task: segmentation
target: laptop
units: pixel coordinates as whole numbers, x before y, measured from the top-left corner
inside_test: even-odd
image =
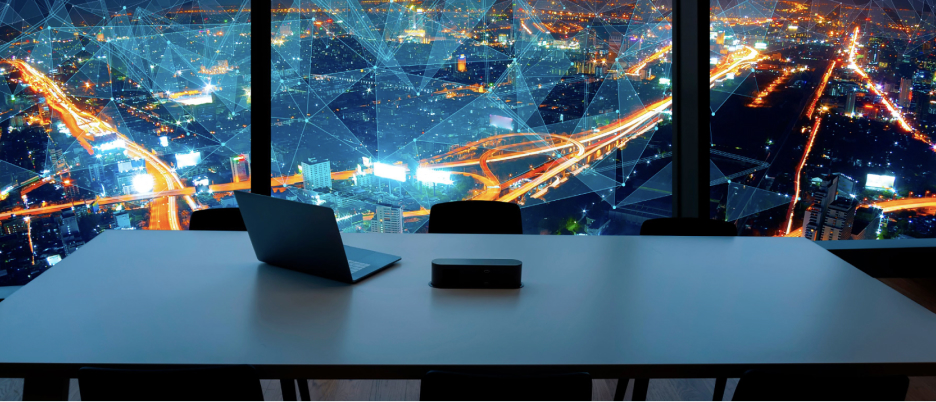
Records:
[[[331,208],[274,198],[267,196],[235,191],[235,196],[258,260],[276,266],[347,283],[355,283],[399,261],[401,257],[343,245],[334,213]]]

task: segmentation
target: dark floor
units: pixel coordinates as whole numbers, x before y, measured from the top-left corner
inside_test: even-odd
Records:
[[[328,401],[341,401],[345,400],[366,401],[378,400],[395,401],[414,401],[419,399],[419,380],[310,380],[309,384],[311,400]],[[648,400],[711,400],[715,379],[659,379],[651,380],[648,392]],[[22,399],[22,379],[0,379],[0,401],[17,401]],[[593,380],[593,400],[604,401],[612,400],[617,380]],[[278,380],[262,380],[265,400],[270,401],[282,400],[282,394]],[[69,400],[80,400],[77,382],[74,378],[70,386]],[[730,379],[726,388],[725,399],[729,401],[738,379]],[[631,390],[624,395],[626,400],[631,400]]]

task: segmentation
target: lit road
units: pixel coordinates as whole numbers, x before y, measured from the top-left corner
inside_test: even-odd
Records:
[[[929,137],[916,131],[906,120],[900,111],[886,95],[880,91],[863,68],[857,62],[857,55],[858,41],[860,37],[860,27],[856,27],[846,48],[848,68],[852,70],[864,80],[867,87],[880,98],[882,103],[901,128],[910,133],[913,137],[933,147]],[[794,195],[788,208],[785,231],[785,235],[789,236],[796,232],[802,235],[802,227],[793,232],[792,228],[794,208],[798,201],[801,188],[801,173],[812,147],[822,118],[816,118],[801,159],[796,170],[794,186]],[[895,210],[929,207],[936,203],[922,199],[906,199],[902,200],[890,201],[875,204],[889,212]],[[832,61],[822,80],[820,85],[806,113],[807,118],[812,118],[817,104],[836,65],[837,61]]]
[[[523,176],[519,176],[508,182],[502,183],[491,173],[488,163],[497,162],[548,153],[565,148],[577,147],[575,155],[565,155],[557,164],[495,200],[511,203],[529,192],[535,190],[548,181],[579,164],[591,156],[610,146],[622,147],[630,140],[650,130],[658,121],[659,115],[671,106],[672,98],[667,98],[656,103],[646,106],[643,110],[592,131],[586,131],[567,136],[549,135],[563,142],[559,145],[549,144],[503,155],[494,155],[512,147],[529,144],[525,143],[487,150],[480,158],[449,162],[437,162],[442,158],[449,156],[459,156],[490,141],[513,136],[538,135],[540,134],[508,134],[486,138],[457,148],[443,155],[423,161],[424,166],[436,168],[482,165],[482,171],[489,182],[499,183],[501,188],[507,188],[510,184],[515,183]],[[727,64],[713,70],[710,76],[710,83],[713,87],[717,81],[729,73],[759,60],[759,53],[753,48],[745,47],[745,51],[740,51],[727,60]],[[649,57],[655,59],[661,57],[665,52],[660,50]],[[547,188],[543,188],[535,194],[541,197]]]
[[[794,193],[787,211],[787,221],[785,233],[790,235],[791,231],[794,211],[795,207],[798,202],[801,186],[801,178],[802,172],[816,138],[820,127],[821,117],[816,119],[810,132],[808,140],[802,156],[796,170],[794,178]],[[806,112],[806,118],[812,118],[814,111],[819,99],[820,99],[837,63],[836,61],[832,61],[824,74],[811,103]]]
[[[908,123],[902,114],[889,98],[877,88],[863,68],[856,62],[857,44],[860,32],[860,28],[856,27],[852,36],[851,43],[848,48],[848,59],[849,67],[865,80],[867,87],[871,89],[876,95],[880,97],[885,107],[891,115],[905,131],[909,132],[914,138],[925,143],[931,147],[935,146],[928,136],[917,131]]]
[[[649,63],[658,59],[670,52],[672,46],[671,44],[664,47],[636,65],[627,70],[626,74],[631,75],[638,75],[641,70]]]
[[[928,197],[906,198],[901,199],[876,202],[871,204],[871,207],[880,208],[883,213],[889,213],[904,210],[929,208],[936,209],[936,195]],[[803,228],[801,227],[781,236],[786,237],[803,237]]]
[[[794,191],[794,195],[791,200],[788,210],[788,214],[786,229],[787,234],[791,232],[794,209],[798,199],[800,191],[802,170],[810,152],[820,127],[821,117],[816,119],[810,133],[808,141],[796,170],[794,182],[795,187]]]
[[[886,213],[909,209],[930,208],[936,208],[936,196],[932,196],[930,197],[906,198],[895,200],[877,202],[872,204],[873,207],[881,208],[884,213]]]
[[[9,64],[20,72],[24,80],[34,91],[44,94],[47,104],[59,114],[69,131],[89,154],[93,154],[94,150],[90,143],[97,136],[113,133],[126,144],[128,153],[132,156],[142,158],[146,161],[146,169],[153,177],[155,184],[154,190],[176,190],[184,187],[180,179],[171,168],[150,151],[135,143],[100,118],[78,108],[55,82],[27,63],[18,59],[5,60],[0,62]],[[181,226],[179,222],[177,200],[173,197],[155,199],[151,205],[150,228],[180,230]],[[184,197],[192,211],[198,208],[191,196]]]
[[[671,107],[672,99],[666,98],[605,126],[571,135],[547,135],[556,141],[535,141],[507,145],[486,151],[479,157],[447,162],[441,161],[447,157],[458,157],[469,154],[472,147],[477,148],[488,142],[510,136],[541,135],[537,134],[507,134],[483,139],[458,148],[454,151],[423,161],[423,166],[438,168],[479,166],[483,174],[454,171],[450,173],[468,176],[482,184],[483,189],[474,193],[469,198],[512,202],[533,191],[540,196],[551,187],[557,186],[565,181],[564,173],[576,174],[582,171],[593,157],[597,159],[607,150],[623,146],[629,141],[653,129],[660,120],[660,115]],[[88,142],[94,139],[93,133],[114,133],[126,142],[128,152],[147,160],[147,170],[154,178],[154,191],[150,193],[115,196],[0,213],[0,220],[16,215],[32,215],[49,213],[79,205],[87,205],[96,201],[99,205],[156,198],[150,205],[150,229],[179,229],[177,197],[183,197],[193,210],[197,209],[192,196],[196,190],[192,187],[184,187],[181,181],[169,167],[152,153],[114,130],[107,122],[77,109],[52,81],[22,61],[14,60],[5,62],[16,64],[33,88],[45,94],[50,105],[61,115],[72,133],[91,154],[93,149]],[[548,153],[565,149],[569,151],[557,159],[503,183],[491,172],[488,164]],[[729,73],[757,62],[761,57],[754,48],[746,47],[725,59],[725,63],[712,71],[710,82],[712,86]],[[250,189],[250,181],[210,185],[213,192],[224,192]],[[301,173],[295,175],[271,178],[271,186],[276,187],[302,183]],[[355,175],[354,171],[332,172],[332,180],[349,180]],[[667,47],[650,55],[636,71],[651,61],[663,57],[671,47]],[[429,210],[405,211],[404,217],[428,215]],[[512,188],[502,196],[502,190]]]

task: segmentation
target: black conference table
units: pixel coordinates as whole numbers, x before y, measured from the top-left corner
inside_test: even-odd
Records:
[[[197,365],[253,364],[263,378],[367,379],[414,379],[431,369],[546,372],[553,371],[588,371],[596,378],[705,378],[738,376],[750,368],[839,369],[849,373],[936,375],[936,315],[804,238],[717,237],[444,235],[343,234],[345,244],[403,256],[398,264],[353,286],[258,263],[245,232],[107,231],[0,304],[0,377],[74,378],[82,366],[157,367]],[[453,290],[428,287],[432,258],[514,258],[523,261],[523,289],[508,290]]]

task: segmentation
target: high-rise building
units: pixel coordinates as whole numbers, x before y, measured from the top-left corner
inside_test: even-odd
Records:
[[[70,254],[75,251],[81,246],[85,244],[80,234],[79,227],[75,213],[73,210],[64,210],[62,213],[62,221],[59,230],[62,242],[65,247],[66,254]]]
[[[67,209],[62,212],[62,223],[61,227],[63,234],[70,235],[75,235],[79,232],[79,228],[76,215],[74,211],[70,209]]]
[[[378,205],[375,214],[370,222],[371,233],[403,233],[402,209],[384,205]]]
[[[49,150],[50,165],[49,170],[55,172],[63,170],[66,166],[66,161],[64,157],[63,152],[61,149],[54,148]]]
[[[846,102],[845,113],[850,116],[853,116],[855,112],[856,94],[855,92],[851,92],[847,95]]]
[[[365,187],[378,185],[378,178],[373,174],[357,173],[353,179],[356,186],[360,186]]]
[[[230,160],[232,173],[233,182],[240,182],[250,180],[250,159],[249,154],[242,154],[231,158]]]
[[[89,166],[89,172],[90,178],[92,183],[98,183],[102,181],[103,175],[103,165],[100,163],[96,163]]]
[[[931,103],[931,98],[929,95],[928,91],[914,91],[913,97],[916,101],[915,111],[914,112],[918,121],[922,121],[925,122],[929,120],[929,111]]]
[[[131,223],[130,217],[129,213],[123,213],[114,215],[118,228],[123,229],[128,229],[132,228]]]
[[[458,57],[457,62],[457,71],[460,72],[466,72],[467,70],[466,61],[467,63],[466,57],[463,53]]]
[[[303,181],[305,189],[310,190],[321,188],[332,188],[332,182],[330,164],[329,160],[324,162],[310,164],[303,162],[301,164]]]
[[[910,106],[912,80],[909,78],[901,78],[899,92],[899,106],[906,108]]]
[[[611,51],[616,53],[622,51],[621,47],[625,41],[624,34],[620,32],[611,32],[608,41]]]
[[[63,187],[65,198],[71,201],[73,201],[81,197],[80,196],[79,187],[73,184],[70,178],[65,180]]]
[[[829,204],[824,217],[824,221],[818,236],[818,240],[844,240],[851,239],[852,225],[853,227],[855,213],[858,202],[853,199],[838,198]]]
[[[835,173],[823,179],[818,190],[813,192],[813,202],[807,209],[804,216],[803,236],[813,240],[840,240],[852,238],[851,231],[858,202],[853,195],[855,191],[855,181],[840,173]]]

